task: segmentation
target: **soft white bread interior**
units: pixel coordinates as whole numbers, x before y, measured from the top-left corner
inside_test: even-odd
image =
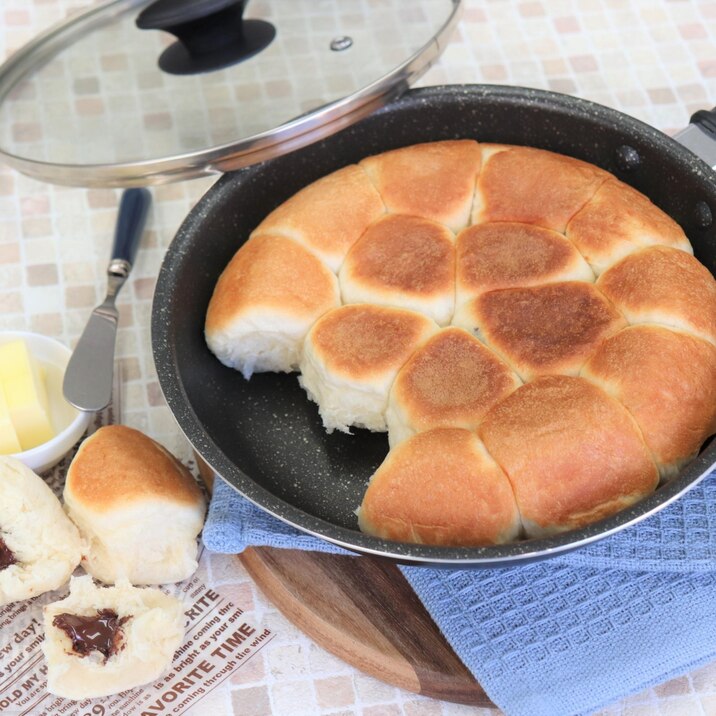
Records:
[[[41,478],[17,459],[7,456],[0,456],[0,606],[12,602],[33,597],[62,586],[80,562],[82,547],[78,531],[63,511],[60,502],[53,492]]]
[[[207,344],[221,362],[240,371],[248,379],[253,373],[262,371],[289,372],[297,368],[304,337],[315,320],[326,311],[340,304],[338,282],[334,273],[315,255],[291,238],[275,235],[260,235],[252,238],[238,250],[219,278],[207,311],[205,333]]]
[[[197,536],[203,525],[205,502],[202,492],[188,470],[165,449],[142,433],[129,427],[114,425],[103,427],[83,442],[69,468],[64,493],[65,508],[87,543],[82,562],[86,571],[107,584],[124,578],[134,584],[158,584],[182,581],[197,569]]]
[[[75,700],[111,695],[156,680],[170,667],[175,650],[182,644],[184,636],[184,615],[181,601],[154,588],[137,588],[124,581],[112,587],[100,587],[94,584],[90,575],[71,579],[69,597],[50,604],[43,609],[45,639],[42,646],[47,666],[47,689],[53,694]],[[99,613],[114,615],[117,628],[110,640],[111,647],[106,654],[96,648],[83,654],[76,651],[68,633],[57,625],[60,615],[95,617]]]
[[[300,368],[300,383],[313,401],[317,403],[324,426],[331,433],[335,428],[349,433],[350,425],[376,431],[386,431],[385,414],[389,390],[398,371],[417,347],[438,330],[438,326],[426,316],[407,310],[366,304],[352,304],[332,310],[319,319],[307,336]]]

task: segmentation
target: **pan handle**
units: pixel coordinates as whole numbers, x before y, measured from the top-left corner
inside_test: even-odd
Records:
[[[716,108],[709,110],[700,110],[692,115],[689,126],[674,135],[674,139],[690,150],[709,165],[712,169],[716,169]]]

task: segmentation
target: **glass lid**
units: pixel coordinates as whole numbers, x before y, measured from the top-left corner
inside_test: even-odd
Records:
[[[82,186],[127,186],[160,183],[239,168],[298,148],[335,132],[391,101],[422,75],[441,53],[459,17],[460,0],[157,0],[111,0],[73,17],[30,42],[0,67],[0,160],[31,176],[54,183]]]

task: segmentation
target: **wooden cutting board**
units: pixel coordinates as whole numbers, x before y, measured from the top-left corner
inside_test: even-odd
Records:
[[[356,668],[386,683],[434,698],[479,706],[493,706],[482,688],[454,653],[396,565],[370,557],[356,557],[262,547],[247,549],[239,558],[262,592],[291,622],[324,648]]]
[[[356,557],[262,547],[248,549],[238,557],[264,595],[295,625],[322,647],[358,669],[386,683],[433,698],[484,707],[493,706],[483,689],[454,653],[414,592],[397,567],[389,561],[370,557]],[[201,474],[210,489],[213,475],[197,456]]]

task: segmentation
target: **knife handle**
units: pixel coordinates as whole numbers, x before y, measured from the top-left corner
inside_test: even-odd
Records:
[[[112,251],[111,260],[117,259],[127,262],[131,268],[139,246],[147,215],[151,202],[151,194],[146,188],[132,188],[124,191],[121,198]]]

